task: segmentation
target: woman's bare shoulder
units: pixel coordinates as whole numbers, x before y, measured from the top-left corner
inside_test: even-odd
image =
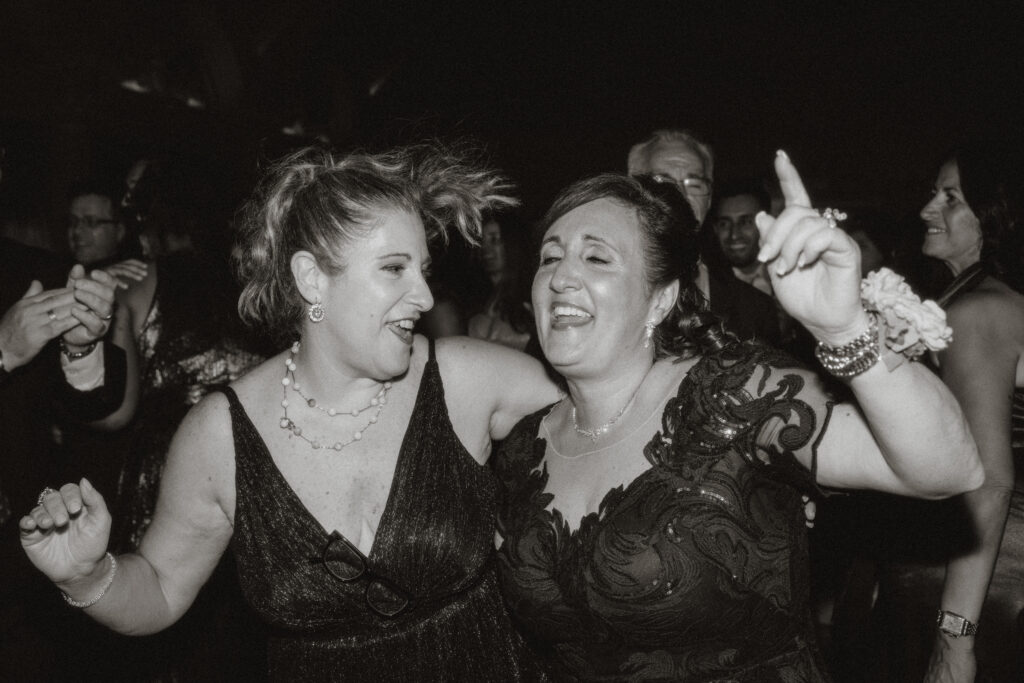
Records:
[[[1024,296],[1003,283],[993,278],[987,278],[981,285],[972,291],[962,295],[949,306],[947,313],[948,322],[955,330],[961,332],[975,330],[1001,331],[1015,336],[1020,335],[1024,341]]]

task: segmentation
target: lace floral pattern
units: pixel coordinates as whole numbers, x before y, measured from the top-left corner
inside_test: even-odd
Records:
[[[643,450],[652,467],[627,485],[608,491],[596,512],[587,516],[573,533],[546,492],[545,440],[537,436],[544,410],[524,419],[513,431],[495,461],[504,489],[497,525],[503,541],[499,554],[503,587],[514,616],[572,680],[826,681],[811,641],[808,609],[807,550],[801,494],[814,488],[813,476],[794,456],[802,449],[812,454],[828,421],[832,405],[809,373],[778,352],[746,343],[700,360],[685,377],[663,413],[661,427]]]

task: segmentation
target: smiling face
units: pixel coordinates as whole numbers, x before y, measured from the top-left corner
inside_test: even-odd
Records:
[[[541,248],[539,269],[534,280],[532,297],[540,343],[546,358],[558,372],[569,379],[600,376],[624,357],[639,354],[642,348],[645,322],[654,315],[654,300],[646,285],[641,233],[636,211],[607,199],[598,199],[573,209],[553,223],[546,233]]]
[[[933,198],[922,210],[920,214],[926,225],[927,231],[922,250],[925,255],[942,260],[957,274],[981,259],[982,235],[980,223],[965,199],[961,186],[958,166],[955,161],[949,161],[941,167],[935,185]]]
[[[432,307],[433,300],[424,275],[430,260],[423,223],[417,215],[399,209],[384,209],[377,212],[378,219],[369,226],[365,236],[353,240],[344,246],[344,266],[339,274],[323,277],[327,284],[320,290],[326,319],[320,323],[307,325],[307,332],[315,334],[328,333],[333,355],[342,359],[354,376],[385,380],[407,372],[413,343],[413,328],[420,314]]]
[[[759,234],[755,221],[755,216],[762,208],[754,196],[747,194],[736,195],[721,200],[713,222],[714,231],[723,253],[731,265],[737,268],[744,269],[759,266],[756,257],[759,250]]]
[[[111,201],[108,197],[95,194],[85,194],[74,198],[69,206],[68,241],[75,261],[86,266],[115,257],[125,233],[124,226],[113,219],[113,209]]]

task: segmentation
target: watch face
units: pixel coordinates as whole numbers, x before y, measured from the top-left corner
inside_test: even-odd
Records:
[[[943,613],[942,617],[939,623],[940,629],[951,635],[962,635],[965,619],[961,617],[948,613]]]
[[[940,610],[937,619],[938,627],[941,631],[953,637],[970,636],[976,635],[978,626],[962,616],[952,612],[946,612]]]

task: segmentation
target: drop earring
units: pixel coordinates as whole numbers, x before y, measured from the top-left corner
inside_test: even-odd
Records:
[[[325,311],[318,297],[316,301],[308,307],[308,314],[309,320],[314,323],[320,323],[325,317]]]
[[[654,320],[648,320],[645,324],[645,329],[643,347],[644,349],[650,348],[652,341],[652,337],[654,332],[655,324]]]

